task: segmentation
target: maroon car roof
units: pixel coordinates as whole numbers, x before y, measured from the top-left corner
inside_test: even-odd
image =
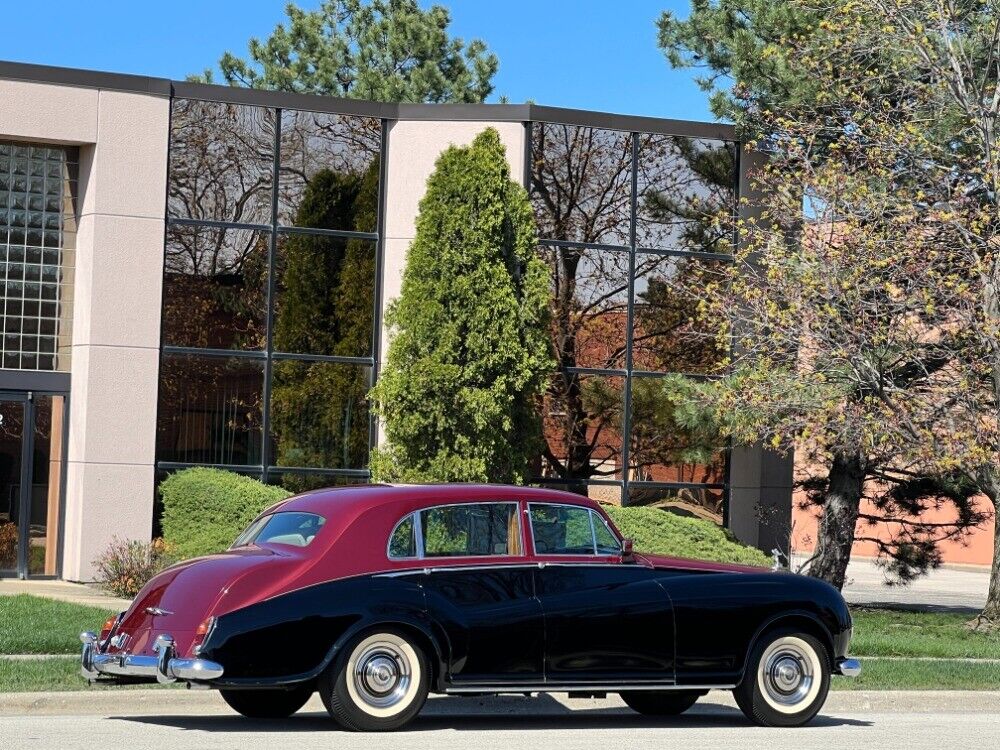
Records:
[[[319,489],[294,496],[274,506],[274,510],[314,512],[322,515],[335,509],[342,512],[348,510],[359,513],[371,508],[402,502],[425,501],[429,504],[482,500],[509,500],[522,499],[539,502],[557,502],[597,508],[599,504],[588,497],[555,489],[507,485],[451,483],[447,484],[396,485],[376,484]]]

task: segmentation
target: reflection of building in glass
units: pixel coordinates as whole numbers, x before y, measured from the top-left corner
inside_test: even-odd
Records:
[[[778,505],[790,503],[790,472],[781,461],[766,465],[759,449],[704,445],[675,424],[665,374],[710,378],[724,369],[728,343],[693,315],[706,285],[733,248],[714,217],[736,210],[740,164],[732,127],[518,105],[395,105],[0,63],[0,220],[0,250],[6,253],[5,336],[0,384],[0,523],[0,574],[53,574],[83,580],[112,537],[148,538],[153,525],[154,487],[166,473],[188,466],[217,466],[298,489],[368,480],[368,453],[380,437],[366,400],[386,353],[385,308],[397,295],[424,188],[438,156],[449,144],[467,144],[488,125],[497,129],[511,165],[529,190],[539,225],[539,251],[552,271],[552,346],[559,364],[542,404],[546,443],[535,479],[614,502],[641,503],[726,522],[742,539],[769,549],[776,534],[755,521],[755,504],[773,491]],[[39,452],[32,461],[20,461],[27,434]]]

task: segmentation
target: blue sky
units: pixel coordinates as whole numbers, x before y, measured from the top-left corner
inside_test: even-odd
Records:
[[[693,83],[691,71],[671,71],[656,45],[655,21],[665,8],[686,15],[688,0],[437,0],[451,9],[455,35],[483,38],[501,59],[494,98],[503,93],[514,103],[531,99],[540,104],[653,116],[710,121],[706,95]],[[283,17],[284,0],[89,0],[48,0],[12,3],[5,7],[0,59],[150,75],[178,79],[214,64],[225,49],[243,54],[250,36],[266,36]],[[302,7],[315,7],[319,0],[298,0]]]

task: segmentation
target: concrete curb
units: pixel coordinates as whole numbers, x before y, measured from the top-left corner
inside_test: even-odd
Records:
[[[214,690],[155,689],[109,689],[62,692],[13,693],[0,695],[0,716],[49,715],[77,716],[178,715],[230,714],[230,710]],[[1000,691],[831,691],[822,714],[948,713],[996,713],[1000,708]],[[625,710],[617,695],[602,699],[569,700],[562,694],[551,698],[533,700],[510,696],[471,699],[432,697],[424,711],[438,715],[489,714],[507,715],[512,713],[537,714],[563,713],[568,709],[606,709],[613,712]],[[699,702],[695,710],[712,712],[724,708],[736,708],[732,696],[728,692],[713,691]],[[314,696],[302,711],[319,713],[325,711],[318,697]]]

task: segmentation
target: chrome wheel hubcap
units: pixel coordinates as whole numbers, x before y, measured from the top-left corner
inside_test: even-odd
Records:
[[[365,703],[374,708],[390,708],[401,702],[408,694],[412,677],[412,669],[406,653],[394,643],[387,641],[368,643],[354,661],[353,682],[357,694]]]
[[[769,698],[776,703],[786,706],[793,706],[799,704],[811,693],[814,677],[811,657],[801,648],[791,643],[783,643],[768,650],[761,661],[761,683]]]

